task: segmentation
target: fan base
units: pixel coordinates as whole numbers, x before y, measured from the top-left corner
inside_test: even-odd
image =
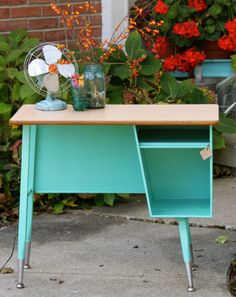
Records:
[[[45,99],[35,104],[35,108],[38,110],[49,111],[54,111],[66,109],[66,105],[67,106],[65,102],[58,99],[55,99],[51,100]]]

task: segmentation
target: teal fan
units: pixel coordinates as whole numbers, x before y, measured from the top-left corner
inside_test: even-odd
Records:
[[[70,87],[70,78],[76,71],[77,65],[76,61],[74,57],[68,49],[64,48],[58,48],[56,44],[50,43],[44,43],[39,45],[30,51],[26,57],[24,64],[24,71],[25,77],[30,87],[36,92],[46,97],[45,99],[37,103],[36,104],[36,109],[43,110],[61,110],[66,108],[66,103],[63,101],[58,99],[56,96],[60,96],[60,94]]]

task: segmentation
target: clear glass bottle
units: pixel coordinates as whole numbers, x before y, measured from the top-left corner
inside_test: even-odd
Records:
[[[88,103],[88,108],[94,109],[99,108],[104,108],[106,103],[106,93],[105,80],[105,76],[103,71],[101,65],[97,65],[91,64],[93,65],[87,65],[85,66],[84,75],[84,85],[86,90],[86,94]]]

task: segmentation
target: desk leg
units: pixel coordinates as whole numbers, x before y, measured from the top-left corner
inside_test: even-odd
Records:
[[[28,187],[29,191],[28,195],[27,216],[27,227],[26,240],[25,255],[25,259],[24,268],[26,269],[30,269],[31,267],[29,262],[30,260],[30,254],[32,235],[32,230],[33,210],[33,206],[34,202],[33,198],[34,194],[34,177],[35,159],[35,155],[36,135],[36,126],[32,125],[30,129],[30,153],[29,172],[29,176]]]
[[[192,262],[191,243],[191,238],[190,231],[189,222],[187,218],[178,218],[177,220],[179,224],[179,228],[181,243],[183,258],[185,263],[188,281],[188,291],[191,292],[195,290],[193,285],[192,268],[191,266]]]
[[[30,263],[30,251],[31,247],[32,229],[33,209],[33,193],[30,193],[28,196],[27,216],[27,226],[26,237],[25,254],[25,259],[24,268],[26,269],[30,269],[31,267],[29,261]]]
[[[30,245],[31,237],[33,206],[33,191],[34,169],[35,145],[36,127],[32,126],[24,125],[23,128],[22,155],[21,176],[20,201],[19,217],[18,240],[18,259],[19,263],[18,278],[17,288],[24,288],[23,279],[25,259],[25,254],[27,251],[27,262],[29,258],[29,249]],[[26,250],[26,240],[28,244]]]
[[[191,233],[190,229],[189,220],[187,219],[188,220],[188,224],[186,225],[188,233],[189,238],[190,246],[191,260],[192,258],[191,263],[191,267],[193,271],[197,269],[196,268],[199,266],[195,265],[194,260],[193,248],[192,241]]]

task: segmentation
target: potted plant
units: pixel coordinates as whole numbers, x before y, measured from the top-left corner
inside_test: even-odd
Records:
[[[154,31],[150,31],[149,38],[146,43],[150,50],[160,57],[166,59],[166,65],[182,71],[184,68],[177,65],[173,58],[183,59],[184,58],[195,59],[201,54],[201,60],[210,59],[221,59],[216,61],[221,63],[217,73],[222,70],[222,77],[231,74],[230,67],[223,59],[228,58],[232,52],[236,50],[236,42],[235,33],[236,21],[234,18],[236,11],[236,3],[232,0],[224,0],[220,1],[208,0],[155,0],[151,1],[143,0],[137,0],[133,9],[132,7],[132,15],[135,16],[138,11],[140,15],[136,19],[136,26],[141,33],[147,35],[144,29],[148,23],[154,24],[157,22],[162,22],[162,25],[157,27],[159,34],[152,34]],[[209,66],[213,68],[211,72],[214,77],[215,67],[212,62],[206,61],[209,75]],[[194,48],[195,54],[189,57],[188,52]],[[207,69],[204,67],[203,72]],[[196,55],[196,51],[200,52]]]

